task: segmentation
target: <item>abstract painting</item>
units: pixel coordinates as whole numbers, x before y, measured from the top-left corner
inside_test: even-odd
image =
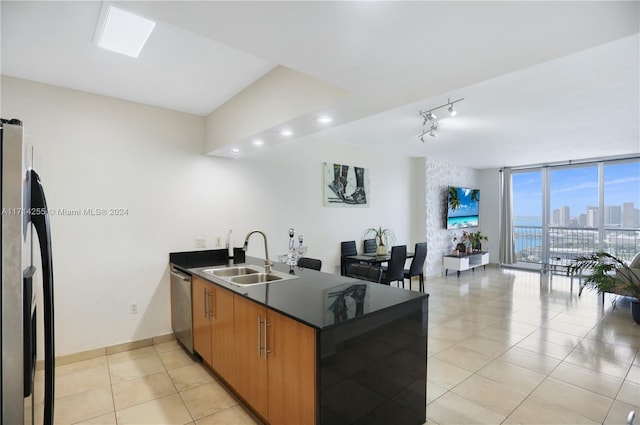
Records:
[[[323,163],[324,182],[324,206],[337,207],[369,207],[370,201],[370,191],[369,170],[362,167],[331,163]]]

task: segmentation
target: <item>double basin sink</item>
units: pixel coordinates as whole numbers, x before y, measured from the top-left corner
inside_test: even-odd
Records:
[[[276,271],[265,272],[264,268],[252,265],[250,266],[239,266],[205,269],[203,272],[217,277],[229,283],[239,286],[247,286],[297,278],[298,276]]]

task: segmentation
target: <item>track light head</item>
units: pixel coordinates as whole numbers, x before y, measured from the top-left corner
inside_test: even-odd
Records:
[[[446,103],[436,107],[430,109],[425,111],[420,111],[420,116],[424,119],[422,124],[424,128],[429,121],[431,124],[431,126],[428,130],[424,130],[419,138],[424,144],[424,136],[427,134],[432,137],[437,137],[438,122],[434,111],[439,109],[446,108],[451,116],[455,116],[457,112],[454,108],[454,104],[463,100],[465,98],[456,99],[452,101],[449,97]]]
[[[436,130],[438,129],[438,125],[436,121],[435,123],[433,123],[429,131],[429,136],[434,137],[434,138],[438,136],[437,135]]]
[[[429,120],[430,121],[435,122],[436,118],[437,118],[435,114],[431,111],[428,111],[424,112],[420,112],[420,114],[423,118],[423,124],[421,125],[425,126]]]

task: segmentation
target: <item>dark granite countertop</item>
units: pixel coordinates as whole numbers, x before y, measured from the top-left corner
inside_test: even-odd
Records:
[[[203,265],[203,253],[199,255],[197,262],[183,261],[187,257],[171,255],[171,261],[177,268],[187,273],[198,276],[318,329],[323,330],[354,320],[391,310],[399,306],[407,307],[411,304],[421,305],[428,294],[410,291],[381,284],[363,281],[343,276],[295,267],[291,270],[287,264],[273,263],[273,269],[281,272],[295,274],[298,278],[240,287],[203,271],[213,267],[226,267],[231,264],[226,255],[208,255]],[[253,257],[245,257],[246,264],[264,267],[264,260]]]

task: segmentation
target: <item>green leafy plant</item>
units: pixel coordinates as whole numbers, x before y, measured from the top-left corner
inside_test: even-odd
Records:
[[[384,228],[384,230],[381,226],[377,228],[370,228],[366,229],[363,235],[363,238],[372,237],[376,239],[378,246],[383,246],[388,245],[395,240],[395,235],[392,230],[388,228]]]
[[[488,241],[488,237],[484,235],[479,231],[475,231],[477,232],[472,232],[468,234],[468,239],[474,249],[480,249],[481,244],[483,240]]]
[[[577,257],[569,268],[570,273],[575,274],[580,274],[587,272],[583,277],[584,286],[597,291],[600,293],[606,292],[626,295],[640,300],[640,274],[637,270],[630,267],[623,261],[616,257],[606,252],[598,252],[585,256]]]

